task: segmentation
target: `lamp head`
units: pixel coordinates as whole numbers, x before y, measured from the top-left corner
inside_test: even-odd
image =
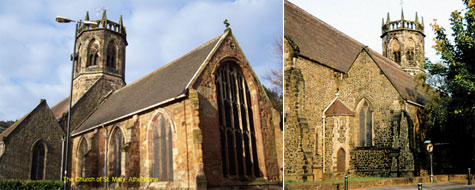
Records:
[[[64,23],[77,22],[73,20],[62,16],[57,16],[56,18],[56,22],[60,23]]]

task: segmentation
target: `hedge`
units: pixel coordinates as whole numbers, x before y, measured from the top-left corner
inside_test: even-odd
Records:
[[[45,180],[24,180],[14,179],[10,179],[8,180],[0,180],[0,189],[17,190],[59,190],[63,188],[63,182],[61,181]]]

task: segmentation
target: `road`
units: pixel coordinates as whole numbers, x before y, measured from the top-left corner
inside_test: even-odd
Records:
[[[430,184],[423,184],[423,190],[475,190],[475,185],[472,185],[468,186],[466,182],[452,182],[450,183]],[[369,190],[417,190],[419,186],[415,185],[411,185],[409,186],[404,186],[386,187],[382,188],[366,189]]]

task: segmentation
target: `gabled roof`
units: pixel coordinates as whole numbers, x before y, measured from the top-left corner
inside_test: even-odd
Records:
[[[97,126],[144,110],[181,97],[185,96],[190,83],[196,78],[199,71],[224,38],[230,32],[225,33],[209,41],[174,61],[160,68],[146,76],[110,94],[103,102],[73,133],[73,135],[89,130]]]
[[[308,13],[290,2],[285,1],[284,12],[284,27],[285,37],[298,47],[300,56],[331,68],[344,73],[348,72],[358,55],[364,50],[369,54],[402,97],[406,100],[419,104],[424,104],[424,99],[422,95],[414,92],[416,84],[413,77],[405,72],[394,62],[348,36]]]
[[[347,106],[343,104],[340,100],[336,99],[330,106],[326,111],[325,114],[327,116],[339,116],[350,115],[354,115],[354,114]]]

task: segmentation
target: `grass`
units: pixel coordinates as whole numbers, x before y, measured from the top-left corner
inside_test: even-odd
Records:
[[[316,181],[304,181],[306,182],[299,181],[287,180],[286,179],[285,184],[302,184],[319,183],[323,183],[340,182],[344,182],[344,179],[334,179],[334,180]],[[354,178],[349,178],[348,181],[355,181],[372,180],[387,179],[387,177],[356,177]]]

